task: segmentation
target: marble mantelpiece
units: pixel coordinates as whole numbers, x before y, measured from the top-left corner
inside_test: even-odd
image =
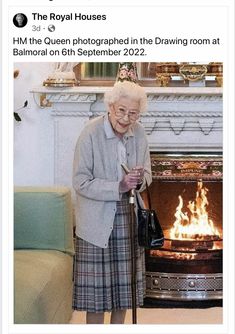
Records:
[[[146,87],[146,92],[148,96],[148,108],[147,113],[143,114],[140,120],[145,128],[148,138],[150,150],[154,152],[222,152],[222,140],[223,134],[222,127],[223,105],[222,88],[208,87]],[[55,175],[54,180],[56,184],[60,184],[71,185],[71,169],[75,144],[80,133],[85,124],[89,119],[105,112],[105,107],[103,101],[104,92],[111,88],[107,87],[83,87],[59,88],[38,87],[32,90],[32,92],[37,100],[41,102],[42,106],[50,109],[54,124],[54,155]]]

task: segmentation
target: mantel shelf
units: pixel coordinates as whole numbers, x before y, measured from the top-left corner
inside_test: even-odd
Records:
[[[172,94],[179,95],[222,95],[223,91],[223,87],[145,87],[146,92],[147,94],[166,95]],[[63,95],[67,93],[68,94],[104,94],[106,91],[111,90],[112,87],[94,86],[85,86],[65,87],[61,88],[57,87],[49,87],[39,86],[34,88],[30,91],[31,93],[48,94],[59,94],[63,93]]]

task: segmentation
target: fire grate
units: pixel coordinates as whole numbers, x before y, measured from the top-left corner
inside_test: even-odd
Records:
[[[173,273],[151,272],[146,272],[146,293],[147,297],[153,298],[183,301],[190,300],[215,300],[222,299],[222,295],[223,287],[222,289],[223,281],[222,274],[183,274]]]

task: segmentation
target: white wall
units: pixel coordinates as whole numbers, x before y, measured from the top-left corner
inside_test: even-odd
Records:
[[[54,63],[15,63],[14,68],[20,71],[19,76],[14,81],[14,108],[15,110],[23,106],[25,99],[29,102],[28,107],[20,111],[19,114],[22,120],[21,122],[14,121],[14,181],[15,185],[52,185],[53,183],[53,124],[53,119],[48,108],[42,109],[35,102],[33,94],[29,92],[33,87],[42,85],[43,81],[47,78],[48,74],[53,71]]]

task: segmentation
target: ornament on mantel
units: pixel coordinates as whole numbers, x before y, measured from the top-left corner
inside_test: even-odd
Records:
[[[138,79],[138,77],[136,63],[132,62],[127,62],[123,63],[119,63],[119,66],[116,79],[116,82],[130,81],[136,83],[137,83]]]
[[[55,69],[48,77],[43,83],[44,86],[49,87],[72,87],[76,85],[78,83],[74,72],[73,69],[78,63],[72,62],[59,62],[55,63]]]

